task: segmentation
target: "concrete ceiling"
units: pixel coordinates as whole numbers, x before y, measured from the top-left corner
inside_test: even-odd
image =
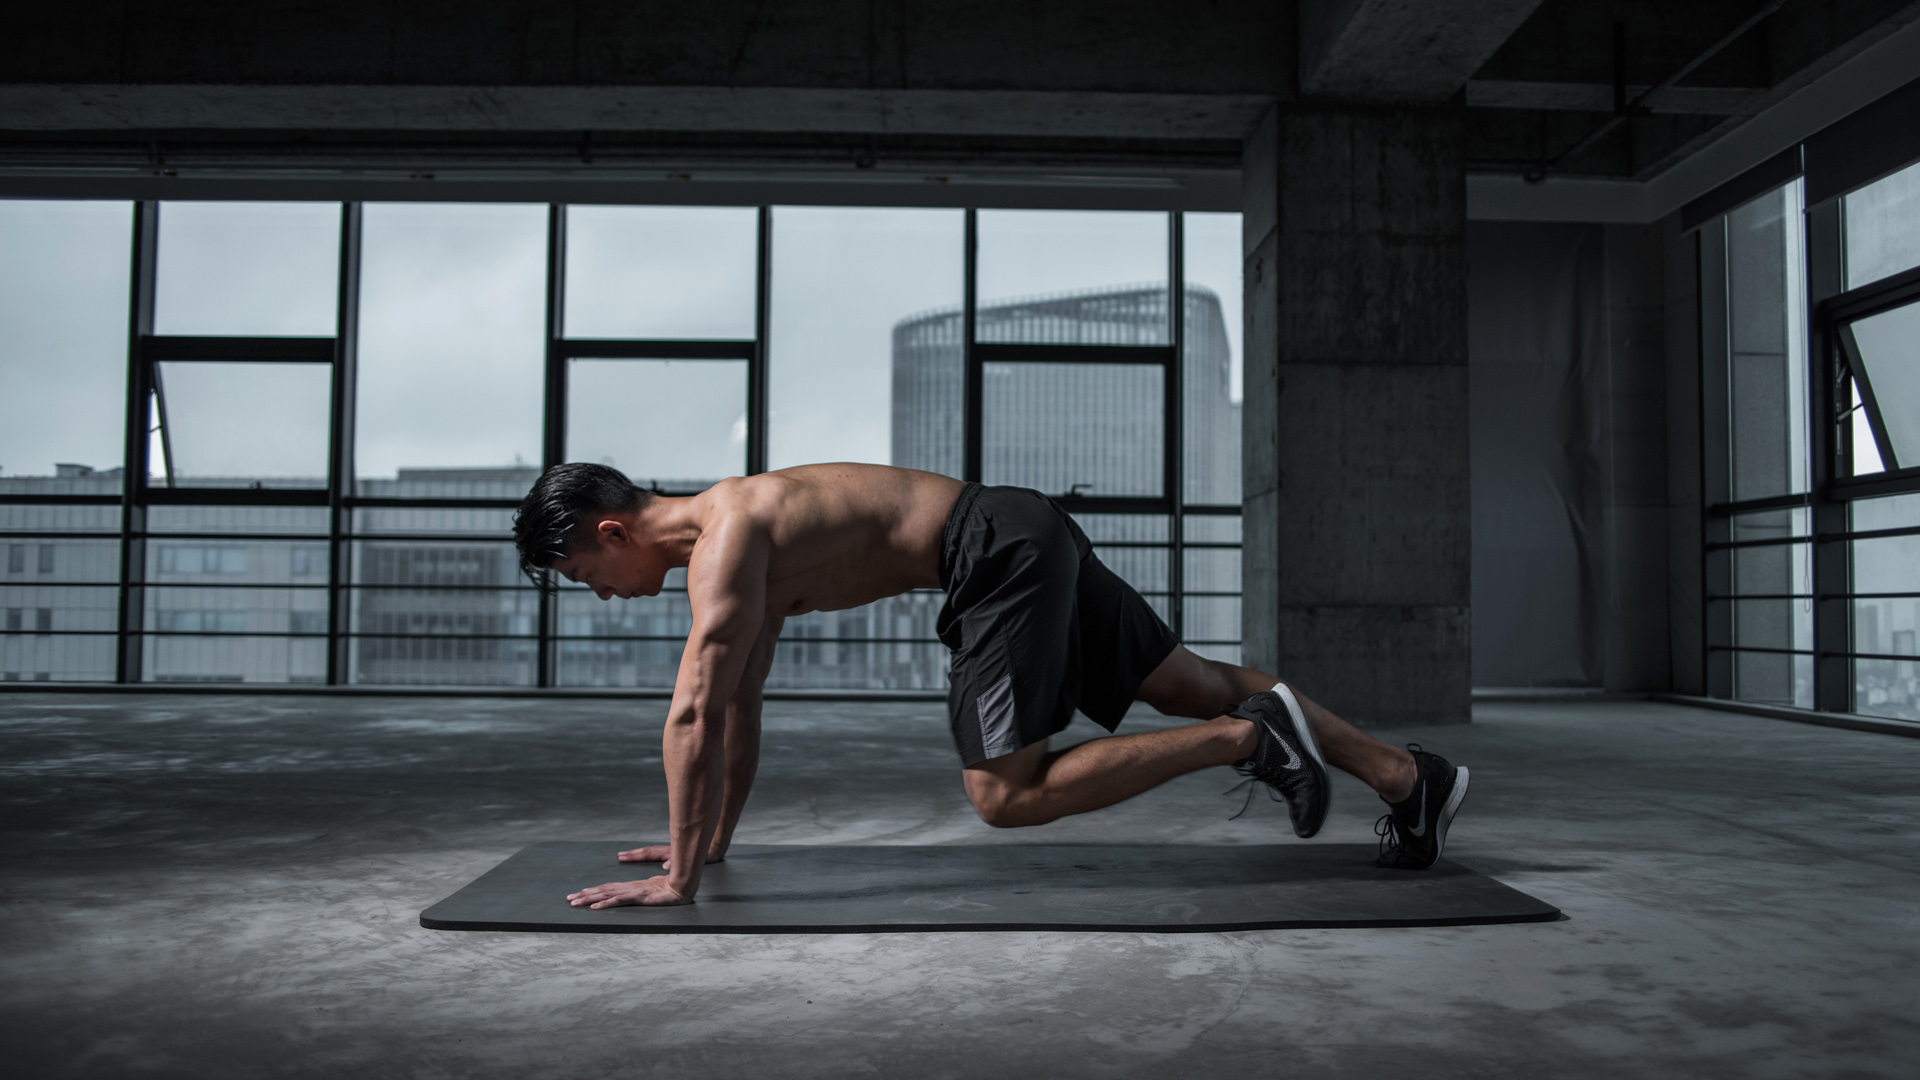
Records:
[[[1247,0],[1161,4],[1140,0],[822,0],[804,5],[650,0],[471,0],[467,3],[394,5],[384,0],[294,0],[269,6],[226,0],[72,0],[21,8],[0,37],[0,170],[57,170],[63,162],[138,169],[208,160],[344,160],[545,158],[581,166],[623,155],[640,159],[815,159],[849,169],[890,161],[1012,159],[1234,168],[1239,138],[1273,102],[1341,100],[1465,109],[1470,170],[1486,174],[1647,179],[1661,174],[1920,16],[1920,0]]]

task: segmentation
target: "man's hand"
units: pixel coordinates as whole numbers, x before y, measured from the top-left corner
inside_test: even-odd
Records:
[[[667,877],[663,875],[644,880],[608,883],[579,891],[567,896],[571,907],[589,907],[594,910],[619,906],[675,906],[692,903],[691,899],[680,894],[670,887]]]
[[[666,845],[653,845],[619,852],[616,859],[623,863],[637,863],[660,862],[663,870],[671,870],[670,847]],[[710,850],[704,862],[710,864],[724,861],[724,854]]]

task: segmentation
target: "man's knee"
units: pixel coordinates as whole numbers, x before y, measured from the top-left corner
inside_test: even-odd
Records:
[[[1033,794],[1044,778],[1021,759],[1045,754],[1044,746],[1029,748],[1006,758],[994,759],[963,770],[963,782],[968,798],[983,822],[997,828],[1011,828],[1043,824],[1052,819],[1043,815]]]

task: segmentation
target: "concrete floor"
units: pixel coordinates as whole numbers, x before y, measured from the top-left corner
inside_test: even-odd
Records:
[[[600,1073],[676,1076],[1910,1076],[1920,1045],[1920,741],[1646,703],[1480,704],[1473,726],[1390,732],[1472,765],[1475,783],[1448,854],[1565,909],[1561,923],[1470,928],[1167,935],[1091,933],[663,937],[441,933],[418,928],[416,913],[533,839],[657,836],[664,812],[657,742],[661,702],[114,695],[0,694],[1,1046],[11,1076],[556,1076]],[[741,841],[867,844],[1097,840],[1235,844],[1289,836],[1279,805],[1230,823],[1226,770],[1184,778],[1121,807],[1034,831],[993,832],[965,805],[938,705],[772,703],[761,783],[740,832]],[[1380,804],[1347,781],[1322,840],[1367,841]]]

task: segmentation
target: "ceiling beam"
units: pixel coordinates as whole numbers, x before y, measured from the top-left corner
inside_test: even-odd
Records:
[[[1452,97],[1534,11],[1543,0],[1299,0],[1300,91],[1303,95],[1355,100],[1438,103]]]
[[[1465,103],[1472,108],[1533,109],[1611,113],[1616,108],[1615,88],[1612,84],[1505,80],[1470,80],[1465,87]],[[1627,85],[1626,96],[1630,101],[1647,94],[1641,104],[1647,112],[1658,114],[1728,116],[1742,113],[1753,99],[1767,91],[1761,87],[1668,87],[1647,95],[1648,85]]]

